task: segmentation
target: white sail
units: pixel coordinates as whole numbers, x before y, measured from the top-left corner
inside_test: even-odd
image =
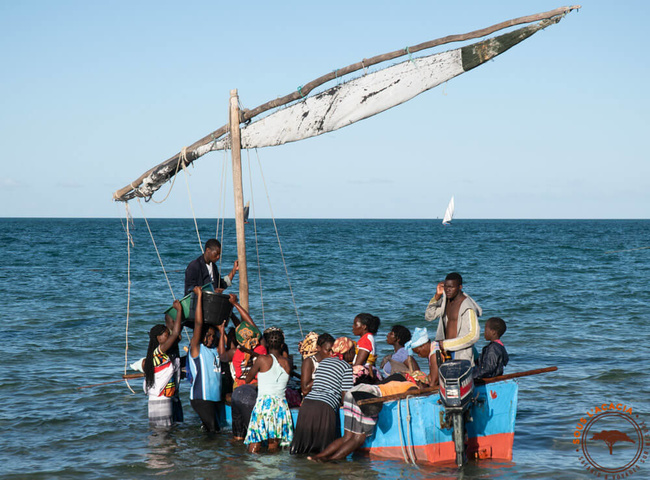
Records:
[[[455,206],[454,205],[454,197],[452,196],[444,215],[443,222],[442,220],[443,225],[447,225],[450,224],[453,218]]]
[[[419,94],[436,86],[464,72],[461,53],[461,48],[426,57],[410,60],[361,77],[335,87],[276,112],[241,129],[241,148],[258,148],[279,145],[315,136],[338,129],[374,115],[411,99]],[[227,136],[211,145],[212,151],[230,147],[230,140]]]
[[[401,63],[365,75],[311,96],[307,96],[293,104],[275,111],[260,119],[241,128],[241,147],[246,149],[280,145],[319,135],[341,128],[377,114],[405,102],[430,89],[486,62],[537,32],[558,21],[567,13],[577,7],[564,7],[552,11],[513,20],[467,34],[467,39],[474,38],[511,26],[543,19],[537,23],[463,47],[425,57],[413,58]],[[187,166],[210,151],[230,148],[229,125],[224,125],[167,160],[146,172],[133,182],[114,193],[113,198],[120,201],[127,201],[135,197],[149,198],[167,181],[179,172],[180,164]],[[298,100],[293,94],[277,100],[283,103],[268,102],[252,110],[248,118],[240,117],[247,121],[277,106],[286,105],[291,99]],[[461,40],[450,35],[449,40],[439,39],[440,44]],[[326,82],[315,79],[316,84],[321,85]]]

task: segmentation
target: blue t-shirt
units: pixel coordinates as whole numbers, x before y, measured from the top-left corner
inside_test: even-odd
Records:
[[[221,371],[220,358],[216,348],[209,348],[201,344],[198,357],[191,357],[189,362],[188,362],[193,379],[190,391],[190,400],[198,399],[213,401],[221,401]]]

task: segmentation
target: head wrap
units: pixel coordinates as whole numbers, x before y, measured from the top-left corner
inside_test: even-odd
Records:
[[[404,345],[410,355],[413,355],[413,349],[423,345],[430,341],[427,330],[426,328],[422,328],[416,327],[413,333],[411,340]]]
[[[299,353],[302,355],[303,359],[313,356],[317,353],[317,348],[318,334],[315,332],[309,332],[305,337],[303,341],[299,342],[298,347]]]
[[[335,340],[332,349],[333,354],[340,359],[343,359],[343,355],[355,346],[355,343],[347,337],[340,337]]]
[[[409,373],[405,372],[402,373],[408,381],[409,381],[413,383],[419,382],[424,383],[428,383],[428,375],[420,370],[419,370],[414,371]]]
[[[370,375],[370,371],[367,366],[361,365],[355,365],[351,368],[353,369],[353,380],[355,384],[356,385],[359,378]]]
[[[239,345],[245,348],[252,350],[259,344],[259,340],[261,336],[259,329],[253,325],[247,322],[242,320],[240,324],[236,328],[235,333],[236,339]]]

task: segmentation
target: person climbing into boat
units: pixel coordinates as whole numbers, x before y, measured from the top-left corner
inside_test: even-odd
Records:
[[[357,385],[345,393],[343,401],[344,425],[344,437],[337,438],[318,454],[306,458],[319,462],[333,461],[343,459],[363,445],[367,437],[373,434],[382,407],[382,403],[359,405],[357,401],[410,392],[417,393],[421,390],[414,381],[392,381],[385,383],[381,383],[376,385],[362,384]]]
[[[221,243],[215,239],[209,239],[205,245],[204,253],[189,263],[185,271],[185,295],[191,293],[196,286],[201,287],[211,282],[215,291],[222,290],[230,286],[235,275],[239,268],[238,260],[235,260],[233,267],[228,275],[221,277],[216,263],[221,257]]]
[[[506,350],[501,340],[501,338],[507,329],[505,321],[498,317],[491,317],[486,321],[485,328],[484,337],[489,343],[483,347],[482,351],[476,363],[473,373],[473,379],[484,378],[489,378],[503,375],[504,367],[508,364],[509,358]]]
[[[319,364],[311,390],[304,399],[299,411],[290,452],[296,454],[318,453],[340,436],[339,423],[339,409],[342,399],[342,394],[353,387],[353,373],[350,363],[353,359],[355,354],[354,342],[346,337],[340,337],[334,343],[332,350],[336,356],[323,359]]]
[[[383,358],[380,366],[383,372],[387,376],[406,371],[414,371],[419,370],[419,366],[413,357],[409,355],[404,345],[411,340],[412,335],[408,328],[401,325],[394,325],[386,337],[386,342],[394,348],[394,352]]]
[[[244,444],[248,445],[248,450],[251,454],[260,452],[263,443],[267,443],[269,452],[275,452],[280,447],[289,446],[293,437],[293,421],[285,395],[291,367],[289,360],[283,354],[284,335],[279,328],[265,333],[268,355],[260,355],[248,373],[246,380],[247,384],[257,377],[258,387],[257,399],[251,415]]]
[[[202,427],[208,432],[215,432],[220,430],[218,415],[220,403],[222,399],[222,391],[221,359],[225,354],[226,335],[225,330],[225,322],[217,327],[203,323],[202,302],[203,291],[197,286],[193,290],[197,297],[195,316],[194,330],[190,345],[190,357],[189,366],[192,376],[192,384],[190,392],[190,404],[199,416],[202,422]],[[215,339],[218,343],[215,349]]]
[[[356,354],[352,364],[370,367],[374,366],[377,357],[375,340],[374,336],[378,331],[380,324],[380,319],[373,315],[366,313],[361,313],[354,318],[352,330],[353,334],[360,337],[356,347]]]
[[[430,386],[437,386],[439,382],[438,365],[437,353],[440,353],[441,358],[444,358],[445,353],[440,346],[440,342],[430,340],[428,332],[426,328],[416,328],[413,333],[412,338],[405,346],[410,355],[414,353],[423,358],[427,358],[430,372],[426,378],[417,377],[417,375],[411,374],[415,379]],[[408,373],[406,372],[404,374],[408,377]]]
[[[302,395],[306,396],[311,390],[317,369],[323,360],[332,356],[332,347],[335,340],[330,334],[326,333],[318,335],[314,332],[310,332],[299,346],[299,350],[303,357],[303,361],[301,369],[301,387]]]
[[[436,292],[425,311],[425,320],[430,321],[439,319],[435,340],[439,342],[443,350],[449,353],[451,359],[467,359],[474,365],[474,356],[473,347],[480,337],[480,329],[478,318],[482,313],[481,307],[468,295],[462,291],[462,276],[455,271],[446,276],[444,282],[437,283]]]
[[[235,331],[236,340],[239,346],[233,357],[232,366],[234,381],[234,389],[231,396],[232,418],[232,429],[233,437],[237,440],[244,440],[246,436],[251,414],[257,399],[257,389],[256,380],[246,383],[247,375],[254,363],[256,357],[267,354],[266,348],[260,344],[261,333],[248,312],[238,303],[237,298],[234,294],[230,294],[229,301],[240,312],[241,320]]]
[[[142,366],[145,376],[143,387],[149,398],[148,405],[148,416],[150,425],[154,427],[164,427],[171,426],[174,422],[172,406],[177,388],[175,364],[167,353],[177,341],[181,330],[182,308],[179,301],[175,300],[173,305],[177,313],[171,332],[164,324],[156,325],[150,329],[148,351]]]

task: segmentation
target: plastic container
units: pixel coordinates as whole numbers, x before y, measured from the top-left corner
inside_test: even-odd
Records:
[[[181,305],[183,314],[183,319],[185,320],[194,318],[194,312],[192,306],[195,304],[193,300],[194,295],[192,291],[180,300]],[[173,319],[175,319],[177,314],[176,310],[173,306],[169,308],[163,313],[170,316]],[[214,290],[212,283],[208,283],[201,288],[205,292],[213,292]]]
[[[228,320],[232,311],[233,306],[229,300],[229,295],[212,292],[204,292],[202,299],[203,317],[204,323],[217,326]]]

